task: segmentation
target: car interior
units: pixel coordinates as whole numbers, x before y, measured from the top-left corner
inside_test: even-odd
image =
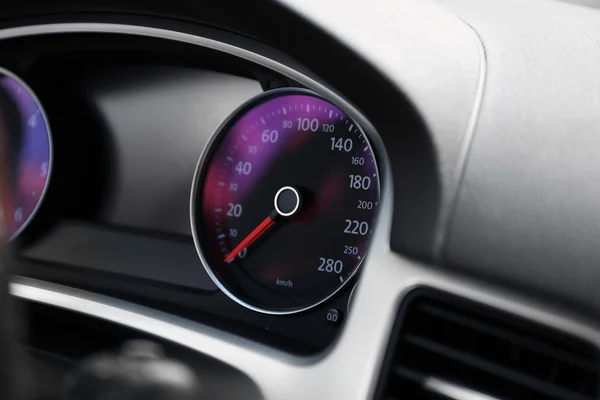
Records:
[[[600,4],[594,0],[402,0],[117,1],[25,0],[0,3],[0,318],[0,400],[372,399],[379,400],[588,400],[600,398],[600,246],[600,144]]]

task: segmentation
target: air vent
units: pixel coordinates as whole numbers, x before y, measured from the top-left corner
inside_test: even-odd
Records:
[[[558,332],[532,324],[499,311],[479,306],[463,300],[427,292],[413,296],[404,307],[397,328],[380,386],[380,399],[467,399],[588,400],[597,398],[599,360],[597,351],[594,347]]]

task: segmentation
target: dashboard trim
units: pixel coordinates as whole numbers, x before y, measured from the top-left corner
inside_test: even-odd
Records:
[[[460,191],[466,172],[469,154],[473,144],[476,130],[480,116],[485,91],[487,76],[487,57],[485,48],[479,35],[475,29],[470,25],[463,21],[465,24],[473,33],[477,37],[480,61],[481,66],[477,84],[477,90],[465,134],[461,142],[454,172],[452,176],[453,182],[451,186],[455,189],[448,198],[447,204],[442,209],[439,218],[435,240],[434,251],[434,258],[437,263],[442,262],[446,243],[447,236],[457,205]]]
[[[578,336],[600,346],[600,332],[598,323],[540,303],[530,298],[455,276],[444,270],[427,267],[418,262],[393,253],[389,246],[393,202],[389,160],[378,135],[371,135],[370,140],[377,153],[381,167],[381,205],[369,255],[364,261],[360,284],[353,297],[353,306],[339,339],[333,346],[321,355],[313,357],[294,356],[216,329],[162,312],[113,298],[55,284],[16,276],[11,286],[11,293],[18,298],[51,305],[107,320],[161,337],[217,359],[238,369],[255,382],[265,399],[280,399],[333,398],[358,399],[371,398],[375,392],[390,333],[402,299],[415,288],[427,286],[476,301]],[[238,56],[275,70],[330,98],[346,104],[337,94],[309,77],[279,62],[227,43],[174,31],[138,26],[97,23],[75,23],[71,24],[53,24],[14,28],[0,31],[0,40],[25,36],[64,33],[114,33],[147,36],[184,42],[214,49]],[[376,131],[363,117],[351,114],[368,132]]]

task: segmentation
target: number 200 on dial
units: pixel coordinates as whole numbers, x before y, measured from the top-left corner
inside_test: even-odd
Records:
[[[200,160],[194,180],[191,206],[193,231],[196,247],[207,271],[218,286],[230,297],[240,304],[256,311],[274,314],[284,314],[302,311],[319,304],[335,294],[356,272],[368,249],[376,211],[379,203],[379,178],[376,160],[367,137],[357,122],[336,106],[310,91],[301,89],[281,89],[264,93],[236,110],[218,129]]]

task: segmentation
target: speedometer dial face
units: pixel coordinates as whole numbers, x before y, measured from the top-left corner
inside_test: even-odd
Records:
[[[358,123],[339,108],[310,91],[299,89],[281,89],[264,93],[239,109],[218,129],[198,165],[192,193],[192,228],[197,249],[208,273],[222,290],[237,302],[253,310],[275,314],[286,314],[308,309],[326,300],[341,288],[356,272],[367,252],[379,199],[379,180],[376,160],[368,140]]]
[[[7,238],[13,239],[23,230],[34,216],[42,201],[49,181],[52,164],[52,148],[50,131],[44,111],[36,96],[24,82],[8,71],[0,68],[0,162],[8,166],[0,175],[0,187],[2,210],[4,217]]]

